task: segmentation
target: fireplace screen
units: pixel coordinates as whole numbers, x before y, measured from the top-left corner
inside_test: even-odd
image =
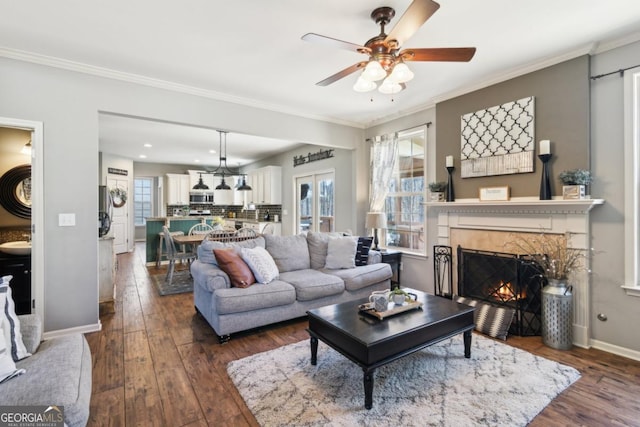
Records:
[[[537,263],[528,257],[513,254],[472,250],[458,247],[457,251],[458,259],[458,293],[462,296],[469,297],[496,305],[514,308],[516,312],[509,333],[514,335],[525,336],[540,335],[541,329],[541,307],[542,271]]]

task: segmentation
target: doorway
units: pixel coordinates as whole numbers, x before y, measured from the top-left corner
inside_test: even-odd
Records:
[[[0,128],[21,130],[30,133],[31,153],[25,157],[25,164],[30,156],[31,172],[30,184],[31,216],[30,222],[26,223],[27,228],[31,228],[25,234],[29,235],[31,240],[31,313],[37,313],[44,322],[44,224],[43,209],[44,205],[43,192],[43,123],[13,118],[0,117]]]
[[[296,218],[296,227],[297,233],[304,233],[309,231],[322,232],[331,232],[335,231],[335,171],[329,171],[316,173],[295,178],[297,207]]]

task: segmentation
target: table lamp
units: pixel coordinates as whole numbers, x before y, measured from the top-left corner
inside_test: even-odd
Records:
[[[378,229],[383,229],[387,227],[386,216],[384,212],[367,212],[365,227],[369,229],[371,227],[374,231],[374,250],[379,250],[378,243],[379,243],[378,236]]]

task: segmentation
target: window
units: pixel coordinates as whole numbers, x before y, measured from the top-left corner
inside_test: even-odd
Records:
[[[386,247],[393,247],[409,252],[426,255],[425,230],[425,209],[423,203],[425,199],[425,162],[426,140],[424,127],[420,127],[398,133],[397,150],[397,159],[393,167],[393,173],[388,188],[388,192],[385,202],[385,210],[387,218],[387,227],[382,240]]]
[[[640,244],[639,240],[640,224],[640,100],[640,72],[625,74],[625,151],[625,247],[625,282],[624,287],[628,295],[640,297]]]
[[[328,172],[294,178],[296,183],[298,205],[297,228],[298,232],[316,231],[317,232],[330,232],[335,230],[335,221],[334,190],[335,172]]]
[[[134,222],[135,226],[144,226],[146,223],[146,218],[152,216],[152,200],[153,178],[134,178]]]

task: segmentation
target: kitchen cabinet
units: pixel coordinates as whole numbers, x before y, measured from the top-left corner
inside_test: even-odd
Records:
[[[278,166],[267,166],[262,168],[256,169],[248,172],[248,176],[249,184],[252,188],[251,201],[256,204],[282,204],[282,192],[281,188],[282,184],[282,168]]]
[[[3,276],[8,275],[13,276],[10,282],[12,296],[15,306],[16,314],[30,314],[32,306],[31,289],[31,256],[14,256],[9,255],[0,257],[0,270]]]
[[[188,205],[189,203],[190,180],[190,176],[186,174],[167,174],[167,205]]]

